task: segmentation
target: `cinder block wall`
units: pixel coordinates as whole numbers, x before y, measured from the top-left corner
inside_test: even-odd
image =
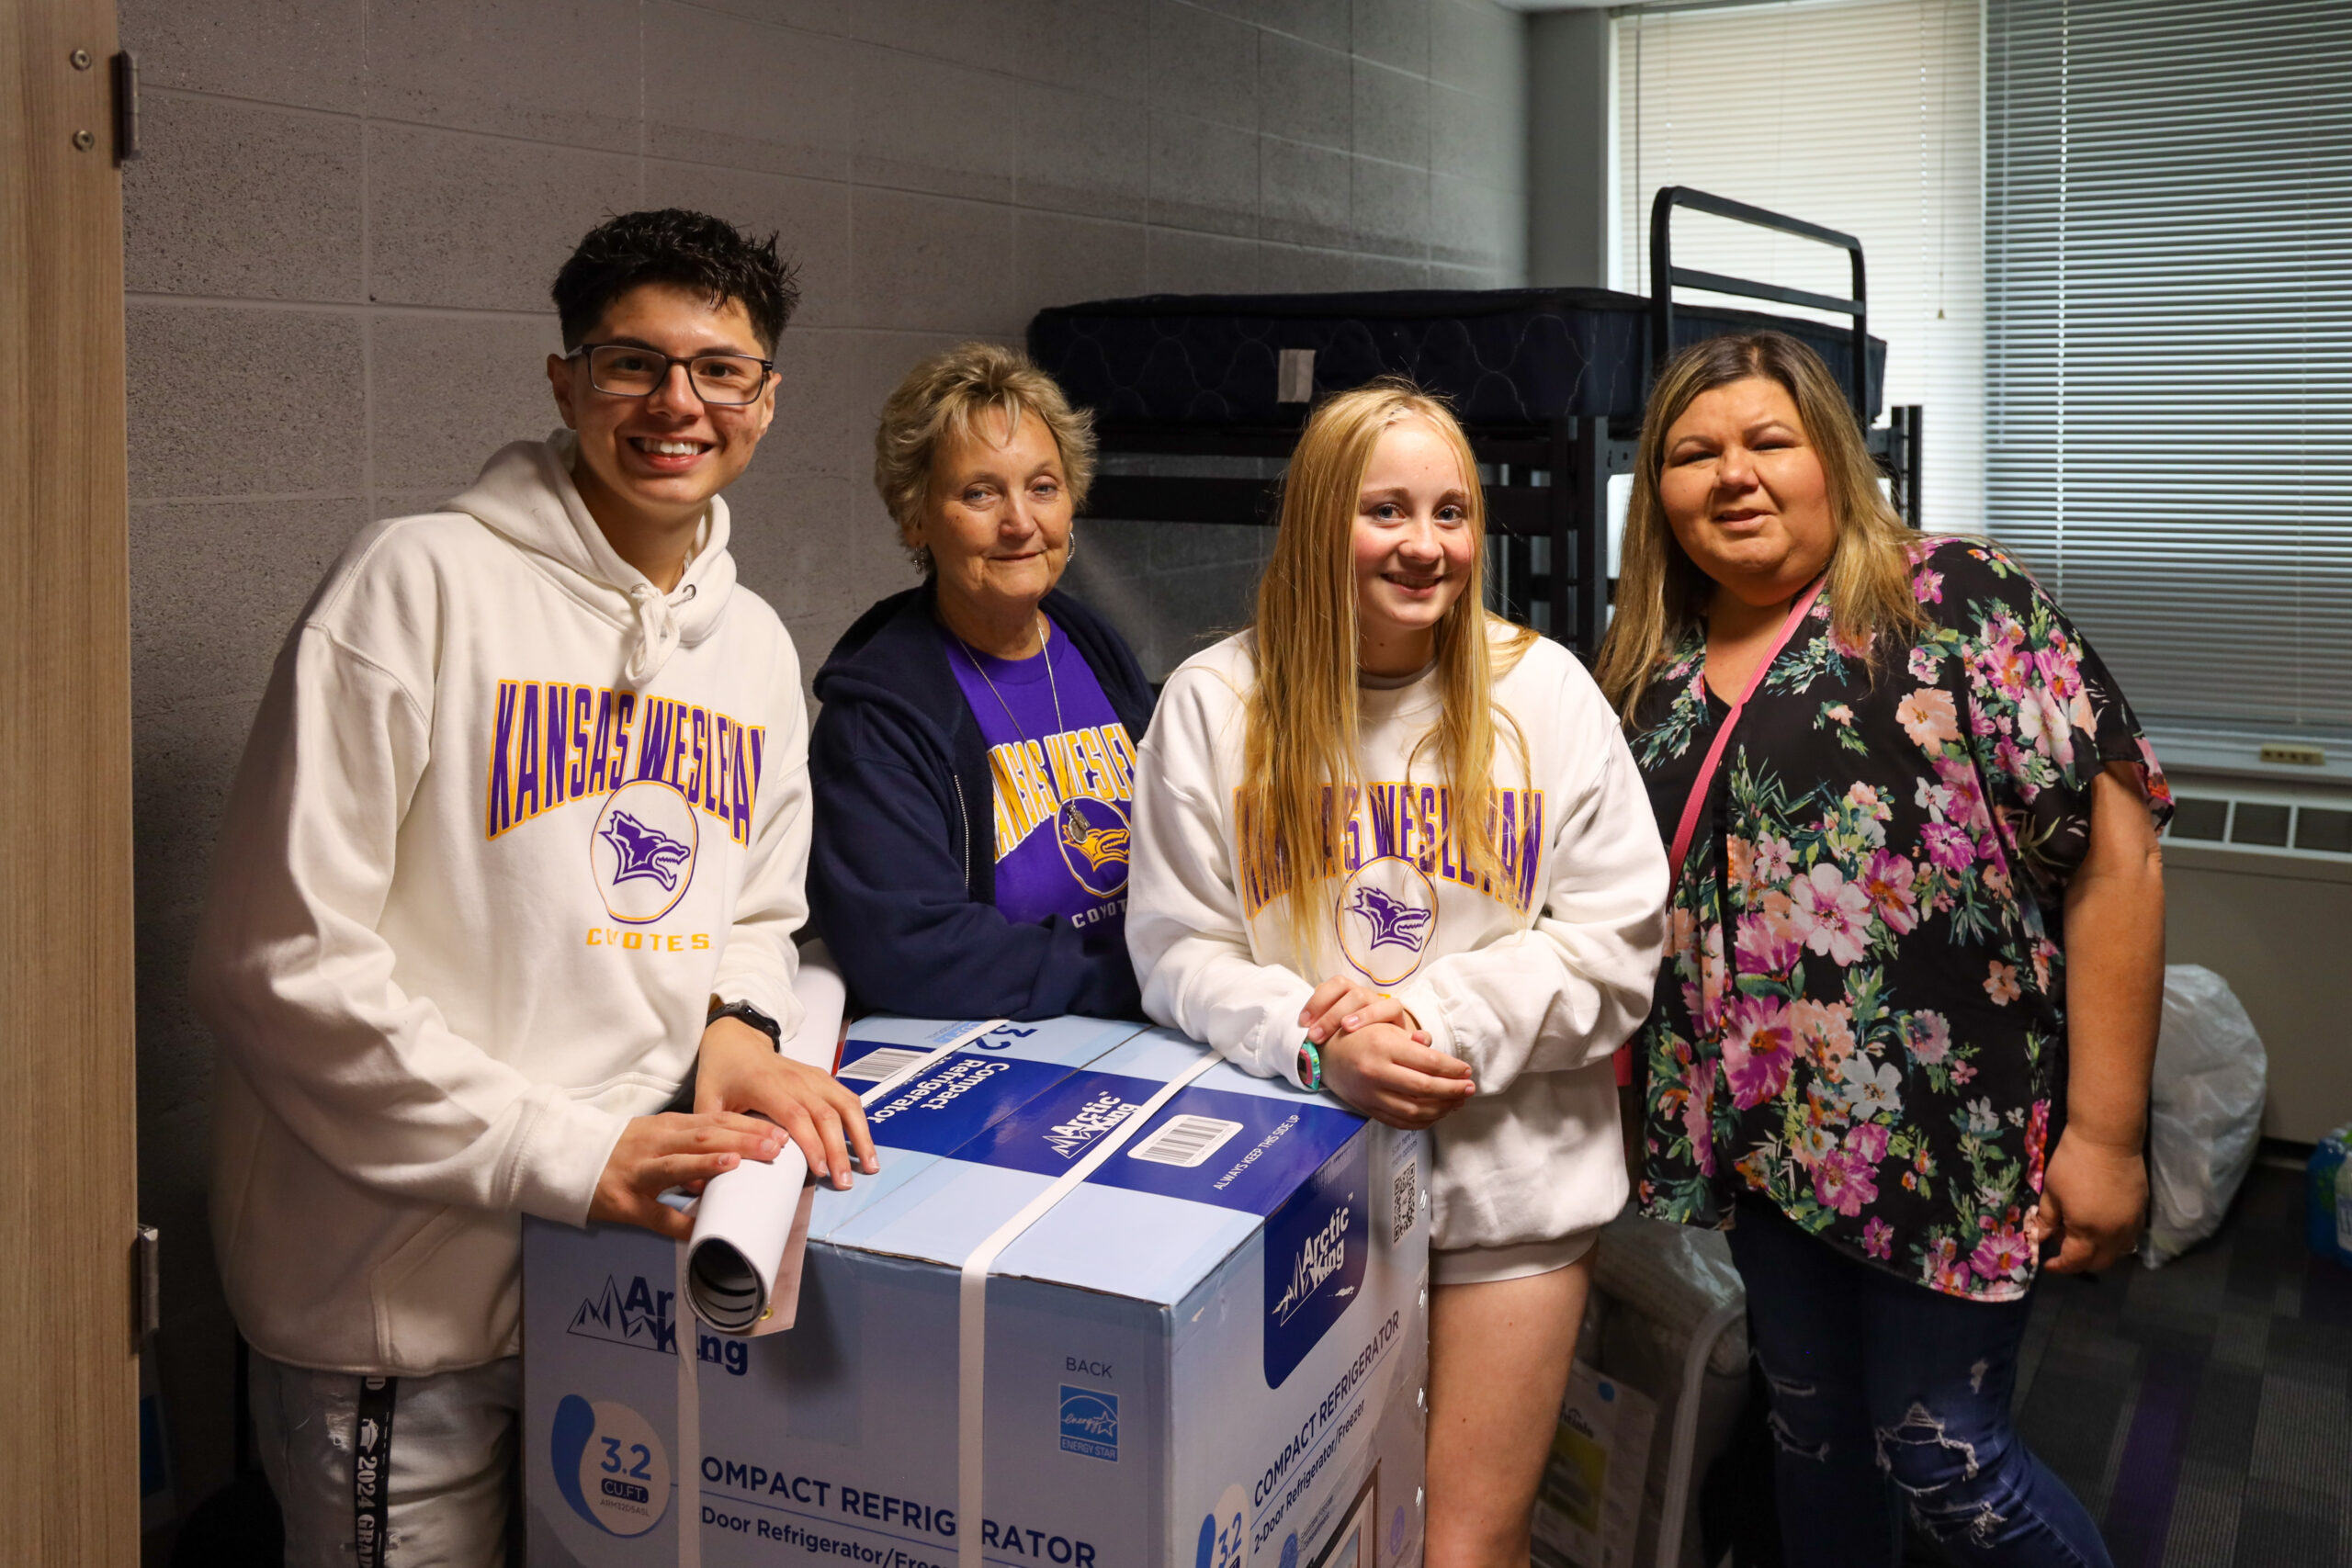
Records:
[[[812,669],[857,610],[912,580],[865,480],[872,417],[887,389],[919,355],[972,335],[1015,339],[1039,306],[1143,292],[1504,285],[1524,271],[1522,22],[1487,0],[120,0],[122,38],[142,63],[145,154],[126,170],[138,851],[141,1205],[166,1235],[164,1375],[183,1501],[208,1494],[229,1472],[231,1325],[214,1279],[204,1208],[210,1043],[186,1008],[184,972],[221,802],[274,652],[319,574],[369,517],[432,506],[463,485],[494,447],[555,425],[540,363],[557,339],[546,286],[576,237],[609,211],[682,203],[781,232],[804,269],[805,306],[781,345],[781,414],[733,502],[742,580],[779,608]],[[1122,606],[1159,668],[1182,654],[1184,624],[1142,598]],[[1255,546],[1230,540],[1163,565],[1234,577]]]

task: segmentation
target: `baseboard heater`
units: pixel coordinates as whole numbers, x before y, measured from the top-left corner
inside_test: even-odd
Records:
[[[2263,1131],[2268,1137],[2312,1143],[2352,1120],[2352,966],[2345,958],[2352,944],[2352,789],[2175,773],[2176,811],[2165,834],[2167,961],[2207,964],[2228,979],[2264,1037],[2269,1058],[2269,1093]]]

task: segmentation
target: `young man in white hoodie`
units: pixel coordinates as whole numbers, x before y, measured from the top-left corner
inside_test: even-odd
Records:
[[[775,249],[702,214],[662,210],[616,217],[586,237],[553,286],[566,352],[547,361],[563,431],[495,453],[474,485],[438,513],[379,522],[358,536],[314,594],[279,657],[232,792],[192,976],[196,1004],[221,1046],[212,1200],[218,1260],[238,1323],[253,1348],[252,1403],[264,1467],[285,1511],[288,1563],[491,1563],[506,1550],[519,1398],[519,1216],[630,1223],[678,1235],[686,1223],[657,1195],[795,1144],[835,1184],[877,1168],[854,1096],[776,1051],[802,1016],[794,993],[808,828],[805,711],[795,649],[773,610],[736,582],[723,490],[742,473],[774,413],[773,349],[797,295]],[[692,1077],[693,1111],[659,1114]]]

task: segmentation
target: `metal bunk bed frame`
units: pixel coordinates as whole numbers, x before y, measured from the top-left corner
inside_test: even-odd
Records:
[[[1597,651],[1612,587],[1607,571],[1609,479],[1632,470],[1638,421],[1600,416],[1562,416],[1544,424],[1468,424],[1464,428],[1481,467],[1487,509],[1490,601],[1498,610],[1532,624],[1589,661]],[[1890,407],[1885,425],[1869,426],[1867,299],[1863,252],[1857,238],[1817,225],[1681,186],[1659,189],[1651,209],[1651,278],[1645,386],[1670,351],[1677,286],[1834,312],[1851,318],[1854,350],[1848,391],[1902,516],[1919,526],[1920,407]],[[1088,499],[1087,518],[1184,524],[1272,525],[1277,518],[1279,481],[1263,475],[1287,459],[1307,412],[1304,402],[1290,423],[1190,429],[1103,422],[1097,426],[1098,453],[1106,460]],[[1851,297],[1825,295],[1676,265],[1672,259],[1672,213],[1680,207],[1842,248],[1850,256]],[[1261,477],[1148,472],[1151,458],[1254,459]]]

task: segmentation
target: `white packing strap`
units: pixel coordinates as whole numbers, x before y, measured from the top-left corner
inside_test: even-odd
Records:
[[[870,1105],[922,1071],[964,1046],[1007,1024],[1009,1019],[998,1018],[972,1023],[928,1054],[908,1064],[860,1096],[860,1105]]]
[[[982,1530],[984,1357],[986,1288],[990,1269],[1001,1253],[1129,1141],[1174,1095],[1224,1059],[1217,1052],[1204,1050],[1201,1060],[1158,1090],[1072,1168],[985,1239],[962,1265],[959,1292],[958,1481],[956,1513],[959,1568],[984,1568]]]
[[[675,1483],[678,1505],[678,1568],[700,1568],[701,1456],[697,1333],[697,1321],[687,1306],[689,1244],[683,1239],[675,1244],[676,1280],[673,1301],[674,1347],[678,1367]]]

